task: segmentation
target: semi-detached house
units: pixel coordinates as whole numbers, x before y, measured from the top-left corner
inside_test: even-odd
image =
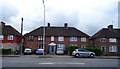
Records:
[[[82,48],[84,48],[88,46],[89,42],[89,36],[81,31],[77,29],[74,27],[68,27],[68,24],[66,23],[65,22],[64,27],[60,27],[50,26],[50,23],[47,24],[49,25],[45,27],[45,52],[51,54],[55,54],[57,49],[60,49],[65,50],[65,47],[71,45],[78,46]],[[42,49],[43,47],[43,27],[44,26],[40,27],[24,35],[25,41],[24,39],[24,44],[25,48],[31,48],[33,50]]]
[[[113,25],[109,25],[108,28],[103,28],[95,34],[94,34],[90,40],[92,41],[90,41],[92,45],[90,45],[101,49],[102,50],[104,55],[118,55],[119,54],[120,46],[120,29],[118,28],[113,28]]]
[[[21,34],[15,29],[11,26],[9,25],[5,25],[5,23],[4,22],[0,22],[0,48],[10,48],[13,50],[11,51],[16,51],[18,49],[19,50],[20,49],[21,39]]]

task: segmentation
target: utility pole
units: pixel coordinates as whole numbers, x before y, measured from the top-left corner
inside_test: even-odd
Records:
[[[22,55],[22,51],[23,43],[22,35],[23,31],[23,18],[21,18],[21,42],[20,51],[20,55]]]
[[[43,33],[43,48],[44,52],[43,50],[43,55],[45,55],[45,5],[44,0],[42,0],[44,9],[44,20]]]

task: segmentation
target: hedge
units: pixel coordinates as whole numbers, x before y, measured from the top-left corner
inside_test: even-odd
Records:
[[[102,54],[102,52],[100,48],[95,48],[92,47],[88,48],[84,48],[82,49],[86,49],[90,51],[95,53],[96,56],[101,56]]]
[[[67,54],[72,55],[72,52],[75,50],[73,49],[78,49],[80,47],[76,46],[67,46],[66,49]]]
[[[2,54],[8,55],[6,54],[11,54],[11,49],[9,48],[5,48],[7,49],[2,49]]]

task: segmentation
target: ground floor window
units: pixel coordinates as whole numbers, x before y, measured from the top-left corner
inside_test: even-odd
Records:
[[[109,46],[109,52],[117,52],[117,46]]]
[[[81,48],[86,48],[86,45],[81,45]]]
[[[77,44],[70,44],[70,46],[77,46]]]
[[[64,44],[57,44],[57,49],[64,49]]]
[[[43,49],[43,44],[38,44],[38,49]]]

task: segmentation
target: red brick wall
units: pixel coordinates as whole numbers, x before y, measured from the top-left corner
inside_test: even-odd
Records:
[[[80,37],[76,38],[79,40],[76,42],[72,42],[70,41],[70,37],[64,37],[64,41],[58,41],[58,37],[56,36],[54,36],[54,41],[51,41],[51,37],[46,37],[45,40],[46,38],[45,42],[46,46],[45,44],[45,48],[48,52],[49,48],[48,44],[50,44],[52,42],[56,44],[65,44],[65,46],[67,46],[71,44],[76,44],[80,47],[82,45],[88,45],[89,41],[88,37],[86,42],[81,42],[81,41]],[[36,45],[39,43],[43,43],[43,41],[39,41],[37,40],[37,36],[33,38],[35,39],[33,41],[29,41],[28,38],[29,37],[25,37],[24,43],[25,47],[34,49],[35,50],[36,50],[38,46]]]
[[[13,37],[13,40],[8,40],[8,36],[4,36],[4,40],[3,38],[2,43],[21,43],[20,37],[16,36]]]
[[[95,44],[97,48],[101,48],[101,46],[106,46],[107,54],[112,54],[110,55],[117,54],[119,53],[116,52],[109,52],[109,46],[112,45],[116,45],[118,48],[118,39],[116,43],[112,42],[109,42],[109,38],[106,39],[106,42],[100,42],[100,38],[97,38],[92,40],[93,44],[91,44],[95,46]]]

